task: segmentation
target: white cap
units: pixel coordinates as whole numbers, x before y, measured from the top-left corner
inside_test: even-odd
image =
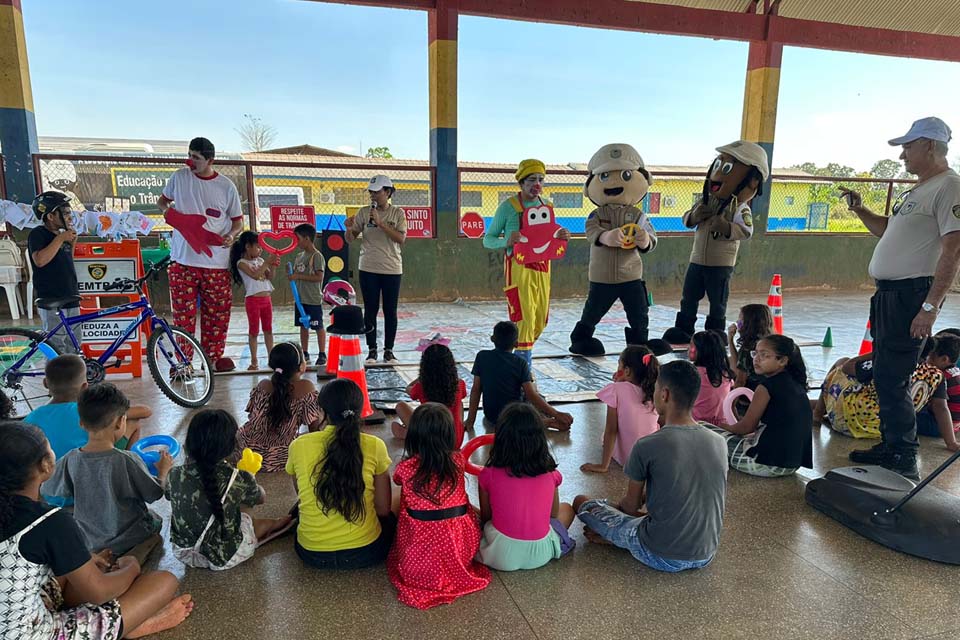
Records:
[[[768,180],[770,173],[767,152],[759,144],[744,140],[740,140],[715,148],[718,153],[726,153],[745,165],[755,167],[761,174],[763,181]]]
[[[927,117],[918,120],[913,123],[909,131],[903,136],[889,140],[890,146],[897,146],[907,144],[921,138],[929,139],[946,143],[951,140],[951,129],[947,124],[937,117]]]
[[[368,191],[375,192],[387,187],[393,188],[393,184],[390,178],[385,175],[379,174],[373,176],[370,180],[368,186]]]
[[[645,169],[644,162],[638,151],[629,144],[621,143],[606,144],[593,155],[588,164],[588,172],[593,175],[612,171]]]

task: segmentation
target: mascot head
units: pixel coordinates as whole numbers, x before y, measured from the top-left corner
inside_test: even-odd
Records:
[[[704,202],[708,201],[708,196],[718,199],[723,203],[723,207],[735,197],[740,202],[747,202],[757,195],[762,195],[762,186],[769,176],[769,165],[766,151],[759,145],[748,141],[740,140],[717,148],[718,155],[708,169],[703,189]]]
[[[650,174],[645,168],[642,156],[629,144],[616,143],[603,146],[593,155],[588,164],[589,175],[583,193],[596,205],[616,204],[634,206],[643,199],[652,181]]]

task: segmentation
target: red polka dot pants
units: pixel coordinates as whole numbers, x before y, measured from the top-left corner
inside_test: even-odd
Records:
[[[229,326],[232,298],[232,282],[230,272],[225,269],[212,269],[188,266],[172,263],[168,270],[171,301],[174,324],[196,336],[196,317],[199,298],[200,324],[200,342],[203,349],[213,363],[223,356]]]

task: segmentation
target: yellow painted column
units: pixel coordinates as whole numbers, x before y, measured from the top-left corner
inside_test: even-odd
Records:
[[[767,42],[750,42],[749,49],[742,117],[741,135],[743,139],[759,143],[767,152],[769,161],[772,168],[782,55],[782,44]],[[765,233],[769,227],[771,184],[769,179],[763,189],[764,193],[753,200],[751,207],[753,211],[756,232]]]
[[[448,240],[455,239],[459,231],[459,178],[457,168],[457,44],[458,17],[457,4],[455,0],[438,0],[436,8],[429,11],[428,39],[429,107],[430,129],[430,164],[436,168],[436,203],[437,237]]]
[[[32,157],[38,150],[33,101],[20,0],[0,0],[0,143],[3,153],[6,199],[30,203],[35,194],[35,186]]]

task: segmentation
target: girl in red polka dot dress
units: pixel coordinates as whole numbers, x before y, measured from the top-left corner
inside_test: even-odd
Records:
[[[427,403],[420,406],[413,412],[406,438],[404,459],[398,464],[394,474],[394,482],[401,487],[400,508],[395,542],[388,557],[388,574],[398,592],[398,599],[408,606],[424,609],[451,602],[461,596],[484,589],[492,579],[489,569],[475,561],[480,539],[479,520],[466,495],[464,480],[464,457],[454,446],[454,425],[450,411],[441,404]]]

